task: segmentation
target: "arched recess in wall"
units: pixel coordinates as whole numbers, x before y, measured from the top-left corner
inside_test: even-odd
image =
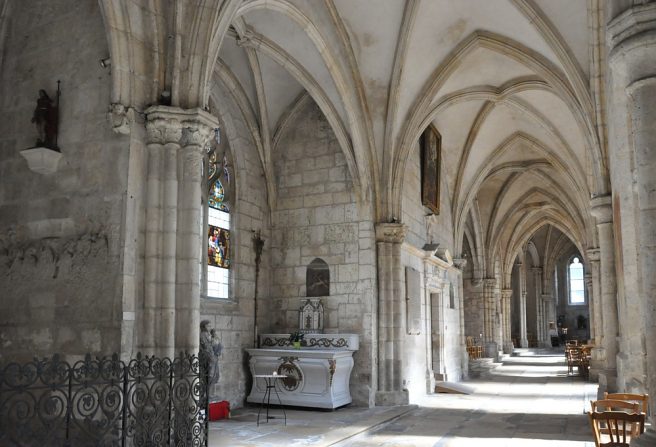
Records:
[[[332,127],[346,158],[347,165],[359,200],[368,201],[371,195],[378,186],[378,167],[373,149],[373,138],[363,102],[364,95],[358,82],[353,79],[357,72],[357,68],[345,69],[343,65],[348,64],[337,52],[337,48],[346,48],[343,41],[335,41],[307,16],[300,7],[284,0],[255,0],[241,6],[233,25],[237,29],[240,45],[253,48],[274,60],[298,81],[315,101]],[[329,79],[317,79],[312,71],[312,64],[305,65],[282,47],[286,42],[278,42],[239,21],[248,22],[253,14],[263,10],[275,14],[284,23],[288,23],[295,30],[299,30],[316,52],[315,56],[320,59],[322,70],[326,70]]]
[[[306,297],[324,297],[330,295],[330,272],[328,264],[322,258],[316,258],[306,267]]]

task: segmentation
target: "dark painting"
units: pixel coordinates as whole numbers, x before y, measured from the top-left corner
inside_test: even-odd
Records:
[[[435,214],[439,214],[440,208],[439,197],[440,199],[441,136],[433,126],[429,125],[423,133],[420,140],[421,152],[421,188],[422,204],[428,208]]]

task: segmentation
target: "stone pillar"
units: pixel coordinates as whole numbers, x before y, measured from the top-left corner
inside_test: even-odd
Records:
[[[602,327],[603,316],[601,312],[600,279],[600,255],[598,247],[587,250],[587,261],[588,261],[591,283],[589,298],[590,308],[590,315],[591,337],[596,347],[601,347]],[[591,366],[591,373],[594,368]]]
[[[656,191],[656,70],[654,76],[636,81],[627,88],[631,98],[632,126],[634,141],[635,160],[637,167],[638,199],[638,224],[641,246],[639,253],[639,269],[642,279],[641,303],[644,326],[644,332],[647,378],[647,390],[650,395],[651,425],[649,431],[652,444],[648,444],[646,440],[641,445],[656,445],[656,359]],[[652,62],[656,57],[656,38],[652,45]],[[656,23],[656,10],[653,18]]]
[[[603,316],[601,328],[602,335],[599,350],[595,353],[596,361],[601,362],[599,376],[600,392],[606,391],[611,392],[616,391],[617,383],[617,366],[618,340],[618,317],[615,260],[613,226],[611,200],[610,196],[601,196],[593,199],[591,203],[593,216],[596,217],[600,256],[599,269],[601,291],[600,296],[600,312]]]
[[[536,338],[539,346],[543,346],[544,342],[546,327],[544,320],[542,301],[542,267],[533,267],[532,270],[534,276],[535,288],[536,323]]]
[[[526,308],[527,290],[526,279],[527,272],[526,267],[524,263],[518,263],[519,269],[520,285],[519,300],[520,308],[519,312],[520,312],[519,318],[520,322],[520,338],[519,342],[521,348],[528,348],[527,332],[526,313]]]
[[[145,264],[144,309],[141,320],[143,329],[140,345],[142,350],[158,355],[172,357],[179,351],[197,351],[199,343],[199,327],[200,297],[201,221],[202,213],[201,192],[203,148],[218,123],[212,115],[200,109],[185,110],[166,106],[153,106],[146,111],[148,161],[146,187]]]
[[[592,275],[590,271],[590,263],[588,263],[584,278],[585,285],[585,289],[588,299],[589,314],[590,316],[588,323],[588,327],[590,332],[589,340],[594,340],[594,327],[592,323],[592,315],[594,315],[594,302],[592,299],[593,292],[592,279]]]
[[[652,446],[656,444],[656,390],[656,335],[656,174],[656,86],[656,2],[636,4],[620,14],[609,23],[607,30],[610,50],[609,57],[610,98],[609,103],[609,151],[611,163],[629,158],[632,178],[626,179],[632,182],[633,201],[627,200],[625,205],[635,218],[631,231],[635,231],[636,239],[640,245],[637,249],[638,299],[643,320],[641,326],[632,330],[642,330],[645,353],[646,391],[651,395],[650,402],[651,425],[644,434],[631,442],[631,446]]]
[[[455,266],[460,270],[458,277],[458,305],[459,311],[460,333],[460,352],[462,353],[461,358],[461,369],[463,373],[463,377],[467,377],[468,373],[468,357],[466,353],[466,335],[465,330],[464,307],[463,273],[467,262],[467,259],[456,258],[453,261]]]
[[[499,347],[496,341],[498,331],[497,322],[497,307],[495,291],[497,280],[496,278],[485,278],[483,282],[484,319],[484,329],[485,351],[486,357],[497,358],[498,356],[498,349]]]
[[[547,329],[549,324],[552,321],[556,326],[556,307],[555,300],[550,293],[545,293],[541,295],[541,302],[543,309],[543,314]],[[545,330],[545,342],[544,347],[551,347],[551,340],[547,330]]]
[[[502,317],[503,339],[503,350],[504,354],[512,354],[514,347],[512,342],[511,323],[512,289],[502,289],[501,292]]]
[[[407,228],[404,224],[396,223],[379,223],[375,227],[377,246],[378,291],[378,390],[376,394],[376,405],[403,405],[408,403],[408,392],[403,389],[402,372],[402,358],[403,310],[401,306],[404,301],[404,288],[403,267],[401,263],[401,246],[407,232]]]
[[[552,322],[556,325],[556,305],[554,297],[551,294],[547,293],[542,295],[542,300],[544,308],[545,318],[547,323]],[[549,342],[550,344],[550,339]]]

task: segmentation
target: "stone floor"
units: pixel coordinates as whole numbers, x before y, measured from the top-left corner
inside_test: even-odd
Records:
[[[515,356],[506,359],[488,378],[468,381],[467,385],[475,391],[470,395],[441,394],[425,396],[413,406],[372,409],[349,407],[332,412],[287,409],[287,426],[277,419],[258,427],[255,423],[258,407],[250,407],[234,411],[232,419],[210,424],[210,446],[243,446],[263,447],[274,446],[341,446],[364,447],[377,446],[430,447],[480,446],[561,446],[594,447],[586,414],[589,407],[589,401],[596,397],[597,384],[585,383],[580,377],[568,377],[563,354],[546,351],[532,352],[518,349]],[[274,415],[282,414],[277,408]]]

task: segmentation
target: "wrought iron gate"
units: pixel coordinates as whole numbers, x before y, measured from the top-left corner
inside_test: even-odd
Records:
[[[207,377],[205,363],[200,361],[197,355],[183,354],[173,359],[138,355],[127,363],[121,361],[116,354],[111,357],[93,359],[90,355],[71,365],[56,355],[49,359],[36,360],[24,364],[12,363],[0,368],[0,446],[85,446],[89,445],[108,446],[207,446]]]

